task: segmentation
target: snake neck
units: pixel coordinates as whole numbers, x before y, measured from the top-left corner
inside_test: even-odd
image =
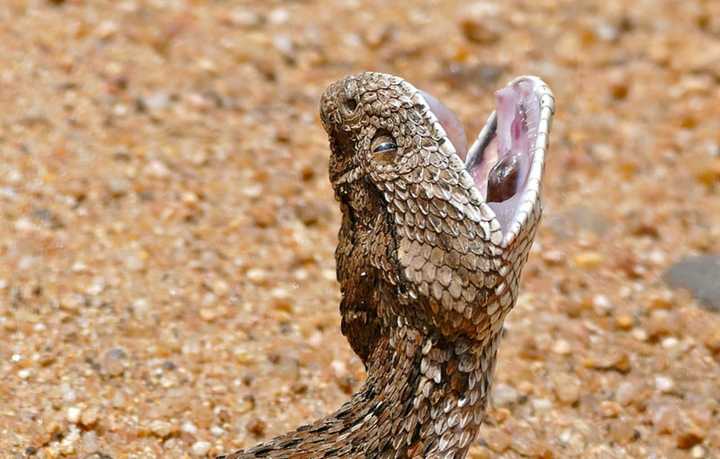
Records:
[[[337,411],[328,417],[245,452],[239,452],[228,458],[279,457],[328,457],[463,458],[475,437],[483,420],[495,360],[498,338],[493,337],[481,342],[461,338],[450,341],[403,325],[382,335],[368,360],[368,376],[363,388]]]

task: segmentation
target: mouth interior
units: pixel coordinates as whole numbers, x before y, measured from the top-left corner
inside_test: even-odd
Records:
[[[539,116],[540,102],[535,89],[535,82],[529,79],[520,79],[496,92],[497,109],[469,150],[462,125],[456,116],[446,107],[430,95],[423,94],[435,115],[443,126],[458,155],[465,163],[466,169],[473,178],[476,186],[488,205],[494,212],[504,232],[510,228],[522,199],[534,156],[534,147],[539,125]]]

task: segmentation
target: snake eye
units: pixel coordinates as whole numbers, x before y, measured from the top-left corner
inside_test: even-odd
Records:
[[[386,134],[380,134],[375,137],[371,144],[371,148],[374,158],[382,162],[391,162],[396,154],[398,148],[394,138]]]

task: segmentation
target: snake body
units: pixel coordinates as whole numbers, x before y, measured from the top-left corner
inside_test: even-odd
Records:
[[[320,114],[330,142],[329,176],[343,215],[336,252],[337,277],[341,287],[342,331],[367,368],[367,381],[352,398],[331,415],[252,448],[221,458],[464,458],[483,421],[504,318],[516,302],[520,277],[541,215],[540,189],[554,100],[548,87],[536,77],[519,77],[498,94],[499,106],[467,154],[456,147],[458,135],[436,101],[399,77],[378,73],[361,73],[333,83],[322,96]]]

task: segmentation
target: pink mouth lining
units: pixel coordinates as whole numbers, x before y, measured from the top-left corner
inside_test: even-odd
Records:
[[[504,232],[508,231],[514,219],[527,183],[531,165],[534,158],[534,146],[539,125],[540,102],[535,90],[538,83],[530,79],[519,79],[496,93],[497,109],[496,116],[491,116],[488,125],[468,152],[464,128],[455,114],[433,97],[425,93],[423,95],[435,115],[443,126],[459,157],[465,161],[466,168],[473,178],[477,188],[495,214]]]

